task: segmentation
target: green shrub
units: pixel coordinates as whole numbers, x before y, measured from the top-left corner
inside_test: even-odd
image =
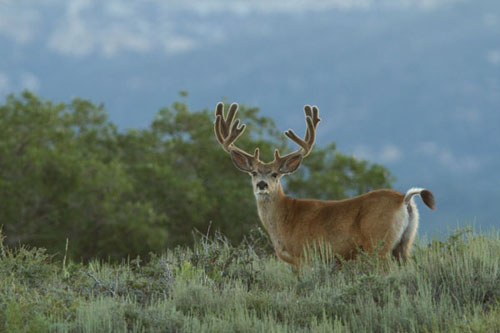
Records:
[[[142,332],[217,332],[221,331],[248,332],[310,332],[422,332],[450,331],[495,332],[499,330],[500,298],[500,238],[496,232],[488,236],[460,230],[446,240],[417,244],[412,259],[402,265],[389,259],[366,256],[343,264],[340,268],[316,259],[296,273],[286,264],[266,252],[258,254],[251,244],[234,246],[220,234],[213,238],[201,237],[194,248],[180,248],[157,255],[152,254],[144,261],[138,258],[120,263],[92,260],[86,264],[68,261],[63,264],[37,248],[3,246],[0,256],[0,331],[13,332],[23,331],[84,332],[117,331]]]

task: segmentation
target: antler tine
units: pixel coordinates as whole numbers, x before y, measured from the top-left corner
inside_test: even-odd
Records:
[[[312,110],[310,105],[305,105],[304,108],[304,112],[306,117],[312,117]]]
[[[222,118],[223,114],[223,112],[224,104],[222,102],[218,102],[220,103],[217,103],[215,111],[215,116],[218,117],[216,116],[221,116]]]
[[[254,155],[253,155],[256,160],[259,160],[259,152],[260,154],[259,148],[256,148],[254,152]]]
[[[306,105],[304,109],[306,124],[306,129],[305,138],[301,139],[291,128],[283,133],[294,142],[302,148],[297,151],[293,152],[282,157],[280,157],[279,152],[276,148],[275,153],[275,161],[281,160],[294,154],[300,154],[304,157],[308,156],[315,142],[316,134],[315,134],[317,125],[321,120],[318,115],[320,110],[315,106]]]
[[[305,140],[298,137],[294,131],[290,129],[289,130],[285,132],[285,135],[297,144],[303,149],[303,153],[304,157],[308,155],[314,143],[315,139],[315,130],[312,118],[307,116],[306,119],[307,130],[306,131],[306,138]]]
[[[228,136],[225,138],[223,146],[225,147],[228,152],[229,148],[243,132],[246,127],[246,125],[242,124],[244,125],[239,126],[239,121],[237,118],[233,123],[229,132]]]
[[[287,137],[300,146],[306,151],[309,149],[309,146],[307,142],[299,137],[297,135],[293,130],[290,129],[286,131],[284,133]]]
[[[221,132],[221,128],[222,116],[217,114],[216,117],[216,119],[214,123],[214,131],[216,135],[217,140],[219,143],[219,144],[223,145],[224,141],[224,139],[222,136]]]
[[[317,126],[317,124],[322,120],[319,117],[319,110],[317,106],[313,106],[312,108],[313,114],[312,118],[314,127],[315,130]]]
[[[227,118],[226,117],[225,125],[223,129],[226,132],[224,133],[222,134],[227,136],[229,134],[229,130],[236,114],[238,108],[238,104],[236,103],[232,103],[230,106]],[[238,122],[239,124],[239,120],[236,120],[235,123]]]
[[[237,150],[248,157],[258,159],[259,153],[258,147],[253,155],[247,153],[234,145],[234,143],[237,139],[244,131],[246,127],[243,123],[240,127],[240,119],[234,119],[238,109],[238,103],[233,103],[230,105],[228,114],[226,118],[224,116],[224,104],[220,101],[215,108],[215,116],[214,129],[217,140],[222,147],[226,152],[230,152],[232,150]]]
[[[309,117],[313,120],[314,129],[316,129],[317,125],[321,120],[318,116],[319,112],[317,106],[313,106],[307,105],[305,106],[304,107],[304,112],[306,116],[306,118]],[[305,136],[305,140],[306,142],[310,142],[310,133],[309,128],[308,126]]]
[[[314,121],[312,118],[308,117],[306,119],[307,124],[306,137],[306,142],[308,143],[309,147],[312,147],[315,141],[316,135],[316,129],[317,121],[315,126]]]

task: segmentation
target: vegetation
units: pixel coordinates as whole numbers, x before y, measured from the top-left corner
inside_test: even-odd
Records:
[[[193,248],[179,247],[159,255],[151,255],[145,264],[138,258],[117,264],[93,259],[86,265],[68,260],[56,261],[42,249],[21,247],[15,249],[2,245],[0,249],[0,332],[206,332],[440,332],[500,332],[500,236],[496,234],[488,237],[460,230],[444,242],[434,241],[416,246],[413,258],[406,264],[400,265],[389,259],[363,257],[356,261],[346,263],[339,269],[316,260],[299,274],[292,272],[290,267],[260,249],[266,241],[257,229],[240,246],[233,246],[220,234],[210,239],[202,237]]]
[[[268,236],[260,229],[248,178],[236,170],[213,136],[213,116],[210,110],[191,111],[184,101],[160,110],[149,128],[120,131],[108,120],[103,108],[78,98],[69,104],[44,101],[26,91],[21,97],[9,96],[0,109],[0,218],[4,226],[0,236],[0,332],[284,332],[437,332],[441,331],[500,332],[500,235],[493,233],[488,237],[461,229],[444,242],[436,240],[418,243],[410,261],[402,266],[388,258],[375,258],[365,255],[340,267],[323,262],[312,252],[312,264],[297,273],[270,253]],[[292,195],[337,199],[390,185],[392,178],[384,167],[341,154],[331,145],[315,148],[296,176],[288,178],[287,189]],[[241,107],[240,116],[249,128],[239,142],[247,150],[259,145],[263,157],[271,158],[272,148],[286,149],[286,141],[271,119],[259,116],[256,108]],[[192,237],[192,230],[200,230],[196,237]]]
[[[160,109],[149,128],[120,131],[108,119],[103,107],[78,98],[68,104],[45,101],[27,91],[19,97],[9,95],[4,105],[0,105],[0,218],[9,245],[24,244],[46,248],[51,253],[63,254],[66,240],[70,241],[68,257],[87,260],[97,257],[117,260],[137,255],[146,256],[150,251],[159,252],[168,247],[192,244],[192,232],[195,228],[205,234],[219,230],[235,243],[240,242],[250,229],[259,223],[249,178],[234,168],[229,157],[217,144],[213,131],[213,110],[191,111],[185,102],[175,102],[172,106]],[[305,197],[338,199],[383,187],[390,187],[392,178],[384,167],[341,154],[335,150],[334,143],[323,147],[315,147],[296,176],[289,177],[287,187],[290,194]],[[261,157],[271,160],[274,147],[286,151],[287,139],[276,127],[272,119],[260,116],[257,108],[240,108],[239,116],[248,128],[238,144],[249,151],[258,145],[261,149]]]

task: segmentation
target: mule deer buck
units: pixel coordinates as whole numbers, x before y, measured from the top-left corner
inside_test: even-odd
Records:
[[[305,246],[316,246],[322,243],[330,247],[331,252],[347,260],[354,258],[359,250],[385,255],[391,252],[394,257],[404,261],[408,258],[418,225],[419,215],[413,199],[414,195],[420,195],[429,208],[434,209],[434,197],[430,191],[422,188],[411,188],[405,194],[389,189],[376,190],[350,199],[335,201],[330,201],[295,199],[285,195],[280,180],[282,176],[290,174],[297,170],[303,160],[310,152],[315,141],[316,128],[320,120],[317,107],[306,105],[304,109],[306,122],[306,131],[304,140],[297,136],[293,130],[284,131],[285,135],[299,146],[297,150],[282,157],[276,148],[274,155],[274,159],[271,163],[262,162],[259,158],[259,151],[257,147],[253,155],[246,152],[236,146],[235,142],[245,129],[245,125],[239,126],[239,120],[235,120],[238,104],[231,104],[227,117],[224,116],[224,103],[218,103],[215,110],[215,122],[214,127],[216,138],[224,150],[229,153],[236,168],[251,175],[253,189],[257,204],[258,214],[264,227],[269,234],[277,256],[282,260],[298,268],[304,259]]]

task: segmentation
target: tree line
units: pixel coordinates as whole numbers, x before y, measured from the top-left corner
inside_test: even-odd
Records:
[[[69,242],[68,256],[85,260],[95,257],[116,259],[156,252],[179,245],[192,245],[194,229],[207,233],[218,230],[234,242],[240,242],[259,222],[249,177],[236,170],[227,154],[218,145],[213,132],[213,110],[190,110],[184,96],[170,106],[161,108],[147,128],[120,130],[109,119],[104,107],[77,97],[69,103],[51,102],[25,90],[20,96],[9,95],[0,106],[0,220],[7,243],[11,245],[28,244],[47,248],[52,253],[64,253],[67,238]],[[390,187],[394,179],[385,167],[340,153],[333,142],[323,146],[316,146],[296,174],[287,178],[285,186],[287,194],[302,198],[341,199],[377,188]],[[271,118],[259,114],[258,108],[241,106],[238,115],[247,128],[237,145],[248,151],[260,146],[262,160],[272,160],[274,147],[284,152],[293,148]]]

